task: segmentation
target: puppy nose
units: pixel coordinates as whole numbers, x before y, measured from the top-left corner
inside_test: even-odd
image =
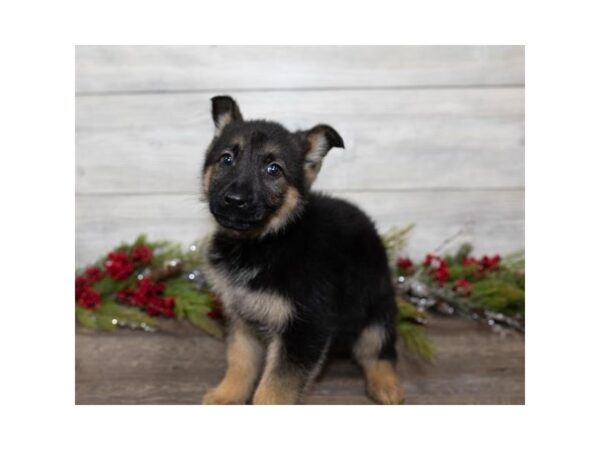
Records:
[[[224,197],[225,202],[227,205],[234,206],[240,208],[246,205],[247,201],[247,197],[243,195],[238,193],[227,193]]]

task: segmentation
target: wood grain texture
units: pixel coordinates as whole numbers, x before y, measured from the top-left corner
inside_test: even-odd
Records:
[[[76,46],[76,92],[81,93],[206,90],[212,91],[305,89],[310,88],[401,87],[453,85],[462,86],[505,84],[524,85],[524,46],[259,46]]]
[[[152,334],[123,330],[112,333],[102,333],[78,328],[76,335],[76,404],[199,404],[206,390],[218,383],[225,369],[224,344],[206,336],[185,323],[167,332]],[[492,332],[489,327],[466,320],[434,317],[428,329],[436,349],[435,364],[430,365],[406,356],[400,358],[398,367],[405,388],[407,404],[524,404],[524,336],[510,332],[502,334]],[[358,367],[345,359],[329,362],[304,401],[308,404],[372,404],[364,392],[363,378]],[[400,342],[398,347],[401,354],[405,355]]]
[[[346,150],[337,149],[329,153],[315,187],[324,189],[351,190],[375,189],[381,190],[447,188],[514,188],[524,186],[524,93],[522,88],[496,89],[389,91],[240,93],[236,97],[246,118],[275,118],[291,129],[308,128],[318,123],[329,123],[340,132],[346,144]],[[210,94],[171,94],[98,97],[78,97],[76,101],[76,177],[77,193],[198,192],[200,169],[205,149],[214,134],[209,109]]]
[[[335,192],[336,196],[349,200],[363,208],[375,221],[380,231],[384,232],[393,226],[402,226],[413,222],[417,225],[409,241],[407,252],[417,258],[433,250],[445,239],[461,231],[461,235],[447,249],[451,249],[464,241],[474,242],[478,252],[512,252],[524,247],[524,196],[522,191],[446,191],[388,192]],[[205,203],[201,203],[197,196],[185,194],[151,194],[153,195],[77,196],[76,201],[76,266],[90,263],[120,242],[133,240],[139,233],[144,232],[152,239],[171,239],[185,244],[203,236],[213,230],[213,223]]]
[[[523,248],[524,144],[524,46],[343,47],[238,47],[78,46],[76,56],[76,265],[90,263],[123,240],[130,240],[143,231],[153,239],[166,238],[186,243],[206,234],[213,226],[205,207],[199,204],[199,173],[204,151],[214,131],[209,114],[209,99],[213,94],[232,93],[239,101],[246,117],[278,119],[291,129],[306,128],[320,122],[331,123],[345,139],[347,150],[334,149],[328,156],[315,187],[355,201],[374,217],[381,232],[393,225],[417,224],[408,252],[418,258],[461,229],[463,239],[473,241],[478,252],[506,252]]]

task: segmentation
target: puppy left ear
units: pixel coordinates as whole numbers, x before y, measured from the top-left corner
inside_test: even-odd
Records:
[[[212,116],[215,127],[215,134],[219,135],[225,126],[236,121],[244,120],[238,106],[234,99],[229,96],[216,96],[211,99],[212,105]]]
[[[334,147],[345,148],[343,140],[336,130],[330,126],[325,124],[320,124],[302,133],[302,137],[304,149],[304,169],[307,186],[310,186],[314,181],[320,170],[323,159],[330,149]]]

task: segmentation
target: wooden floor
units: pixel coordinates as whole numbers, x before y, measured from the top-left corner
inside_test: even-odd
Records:
[[[112,333],[97,332],[77,327],[76,335],[76,404],[199,404],[204,392],[218,382],[225,369],[224,344],[207,336],[185,324],[172,323],[170,330],[158,333],[124,330]],[[405,387],[407,404],[524,404],[524,339],[522,335],[511,332],[502,333],[494,332],[484,325],[457,318],[434,318],[428,328],[436,349],[436,359],[433,365],[402,357],[399,362],[399,371]],[[348,361],[332,361],[326,367],[305,399],[306,404],[372,404],[365,394],[360,370]]]

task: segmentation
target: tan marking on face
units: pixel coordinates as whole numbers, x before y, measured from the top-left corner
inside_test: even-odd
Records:
[[[218,386],[207,392],[203,399],[203,404],[243,404],[250,399],[254,385],[259,375],[264,351],[263,346],[253,333],[241,321],[231,321],[231,332],[228,340],[227,353],[227,369],[224,378]]]
[[[380,360],[367,364],[364,369],[368,394],[378,403],[390,405],[396,405],[404,402],[404,390],[399,381],[394,367],[390,361],[384,360]]]
[[[202,178],[202,185],[204,194],[208,194],[209,191],[211,178],[213,174],[215,164],[208,167],[205,171]],[[237,145],[241,152],[244,142],[244,140],[242,136],[235,136],[231,141],[231,145]]]
[[[299,398],[302,385],[302,378],[299,373],[294,373],[282,367],[283,357],[283,352],[281,338],[277,337],[272,340],[268,347],[266,360],[265,369],[253,398],[253,404],[296,404]]]
[[[239,135],[232,138],[231,142],[233,145],[237,145],[239,148],[241,151],[245,143],[245,140],[243,136]]]
[[[271,218],[262,235],[277,231],[281,229],[294,217],[294,213],[299,202],[300,195],[297,189],[293,186],[289,186],[285,195],[285,198],[283,203]]]
[[[214,165],[213,167],[212,165],[208,167],[204,173],[203,178],[202,184],[203,188],[203,193],[208,196],[210,185],[210,183],[213,171]]]

